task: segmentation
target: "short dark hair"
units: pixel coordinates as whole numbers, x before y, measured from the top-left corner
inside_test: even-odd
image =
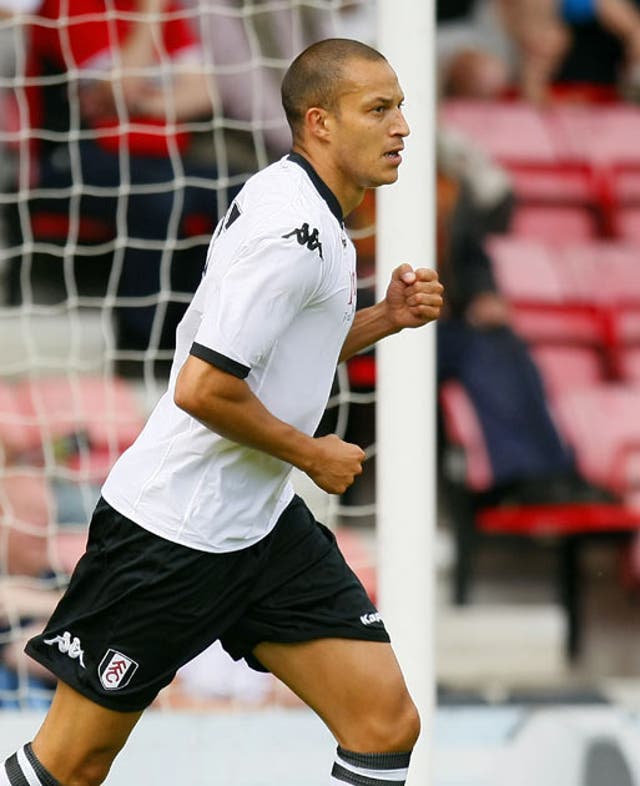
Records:
[[[305,114],[310,107],[315,106],[331,109],[335,106],[339,93],[340,85],[344,78],[344,68],[347,61],[358,58],[373,61],[387,61],[385,57],[375,49],[359,41],[340,38],[331,38],[312,44],[296,57],[289,67],[283,79],[281,89],[282,104],[295,141],[300,131]]]

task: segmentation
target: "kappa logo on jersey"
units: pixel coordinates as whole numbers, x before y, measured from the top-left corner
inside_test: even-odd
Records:
[[[308,223],[304,223],[300,228],[297,228],[286,234],[281,236],[286,239],[295,235],[298,243],[301,245],[306,246],[310,251],[318,250],[321,259],[323,259],[322,248],[322,244],[319,239],[319,230],[315,228],[310,232]]]
[[[85,668],[84,659],[84,652],[78,637],[72,637],[70,631],[66,631],[61,635],[57,635],[50,639],[45,639],[44,643],[50,646],[57,646],[59,650],[62,654],[67,654],[70,658],[78,660],[82,668]]]
[[[102,685],[106,690],[116,690],[126,686],[129,682],[140,664],[118,651],[113,649],[109,649],[101,660],[98,670],[99,677]]]
[[[363,625],[367,626],[376,623],[382,623],[383,621],[380,612],[372,612],[365,614],[361,615],[360,620]]]

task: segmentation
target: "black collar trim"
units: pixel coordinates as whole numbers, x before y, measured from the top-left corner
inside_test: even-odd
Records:
[[[341,207],[339,201],[331,190],[321,178],[308,160],[298,153],[292,152],[287,156],[287,159],[294,162],[303,168],[306,172],[320,195],[325,201],[330,210],[342,226],[344,221]]]

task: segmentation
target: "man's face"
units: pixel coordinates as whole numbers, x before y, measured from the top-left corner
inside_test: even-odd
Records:
[[[394,71],[385,60],[373,61],[354,59],[346,64],[344,87],[338,96],[335,108],[330,113],[332,124],[332,151],[335,163],[346,181],[358,188],[369,188],[395,182],[402,159],[400,153],[404,146],[403,140],[410,132],[402,112],[403,94]]]

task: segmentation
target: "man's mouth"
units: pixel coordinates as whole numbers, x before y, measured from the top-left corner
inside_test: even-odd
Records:
[[[384,154],[384,157],[390,162],[396,164],[400,164],[402,161],[402,157],[400,154],[400,150],[395,150],[393,151],[389,151]]]

